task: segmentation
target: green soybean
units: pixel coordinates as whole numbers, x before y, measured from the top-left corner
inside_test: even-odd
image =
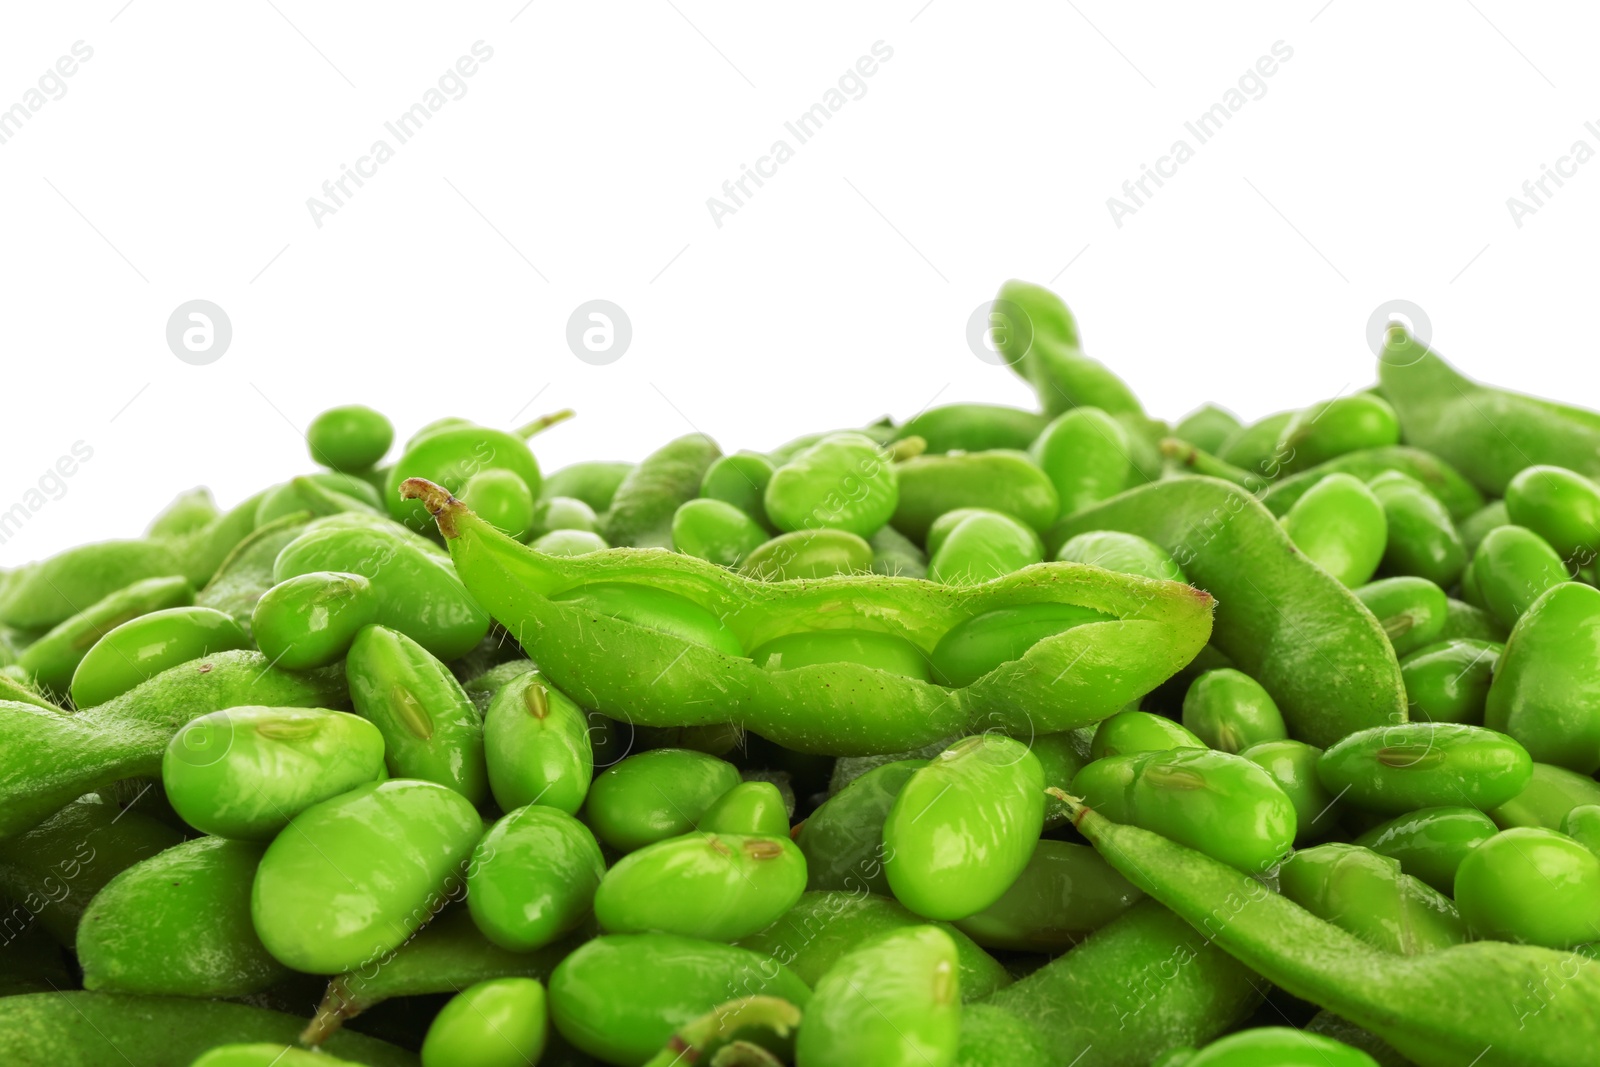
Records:
[[[1291,540],[1309,558],[1349,588],[1361,585],[1371,577],[1384,553],[1387,535],[1386,519],[1381,503],[1366,485],[1351,475],[1331,474],[1317,483],[1298,499],[1281,520]]]
[[[602,843],[620,852],[630,852],[653,843],[687,833],[719,797],[740,783],[738,770],[727,762],[694,750],[667,748],[631,755],[596,775],[584,805],[585,820]]]
[[[596,892],[606,871],[600,848],[590,830],[567,813],[554,808],[532,805],[511,810],[493,825],[477,844],[466,872],[467,904],[474,923],[491,942],[510,951],[527,952],[550,945],[585,922],[591,914]]]
[[[1231,668],[1219,668],[1202,673],[1191,683],[1184,697],[1182,712],[1183,725],[1195,734],[1207,747],[1236,754],[1258,743],[1288,738],[1287,729],[1277,705],[1261,685],[1244,673]]]
[[[1418,809],[1375,826],[1356,839],[1355,843],[1398,861],[1405,873],[1416,877],[1442,893],[1453,894],[1456,873],[1462,861],[1474,849],[1500,831],[1486,814],[1473,808],[1457,806],[1437,806]]]
[[[765,928],[791,908],[806,888],[806,864],[803,854],[788,838],[698,832],[664,840],[631,852],[605,873],[594,899],[595,916],[602,930],[613,933],[661,932],[718,941],[734,941]]]
[[[491,699],[483,719],[483,741],[489,787],[500,808],[508,811],[529,804],[542,804],[573,815],[581,808],[593,775],[594,759],[587,718],[576,704],[549,684],[536,670],[526,670],[503,685]]]
[[[1515,797],[1530,781],[1533,763],[1526,750],[1514,740],[1493,730],[1457,723],[1412,723],[1357,732],[1329,748],[1318,761],[1318,773],[1325,787],[1357,807],[1392,815],[1430,806],[1465,805],[1487,811]]]

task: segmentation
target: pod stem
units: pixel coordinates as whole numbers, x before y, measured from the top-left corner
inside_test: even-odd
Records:
[[[315,1049],[338,1032],[346,1021],[360,1014],[368,1005],[357,998],[350,988],[346,980],[348,976],[341,975],[331,980],[314,1016],[301,1033],[299,1039],[302,1044]]]
[[[518,428],[513,432],[518,436],[527,439],[538,434],[575,416],[575,410],[568,408],[544,415]]]
[[[460,535],[455,522],[458,515],[468,509],[442,486],[422,478],[412,477],[401,481],[399,488],[401,499],[419,500],[435,520],[442,535],[449,541]]]
[[[727,1039],[739,1030],[749,1027],[760,1027],[770,1030],[779,1037],[787,1037],[801,1021],[800,1009],[785,999],[758,995],[726,1002],[705,1015],[681,1027],[668,1041],[666,1047],[647,1063],[645,1067],[661,1067],[698,1062],[714,1043]],[[760,1064],[761,1060],[751,1059],[748,1050],[741,1048],[740,1053],[725,1059],[720,1054],[712,1063],[745,1064]],[[736,1040],[729,1048],[747,1043]]]

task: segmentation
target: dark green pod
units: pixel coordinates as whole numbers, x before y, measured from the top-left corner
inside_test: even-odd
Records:
[[[40,685],[58,694],[67,693],[75,669],[93,645],[114,628],[153,611],[192,605],[196,591],[185,577],[173,575],[138,580],[106,596],[58,625],[22,650],[17,661]]]
[[[251,925],[250,892],[265,847],[256,843],[206,837],[180,844],[119,874],[92,900],[77,934],[77,950],[86,989],[109,992],[217,997],[239,996],[262,992],[288,976],[287,970],[267,952]]]
[[[896,797],[915,772],[928,764],[926,760],[902,760],[881,765],[856,778],[818,808],[799,828],[795,841],[807,859],[808,889],[875,893],[885,895],[891,891],[883,864],[887,854],[884,842],[884,826]]]
[[[1088,846],[1042,839],[1021,874],[999,899],[983,910],[956,922],[958,928],[986,948],[1054,954],[1065,951],[1128,909],[1144,896]]]
[[[672,518],[679,506],[699,495],[701,483],[710,466],[722,454],[713,440],[700,434],[690,434],[667,443],[628,472],[616,489],[601,533],[610,545],[641,547],[670,547]]]

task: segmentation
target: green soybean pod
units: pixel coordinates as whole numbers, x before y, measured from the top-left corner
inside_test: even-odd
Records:
[[[1600,486],[1581,474],[1566,468],[1548,465],[1533,465],[1523,469],[1510,480],[1503,495],[1509,522],[1530,529],[1541,536],[1564,560],[1579,557],[1593,559],[1600,546]]]
[[[347,713],[310,708],[238,707],[199,716],[174,734],[162,759],[162,780],[169,803],[183,820],[200,831],[226,838],[270,841],[294,816],[314,804],[385,777],[383,735],[370,721]]]
[[[820,529],[784,533],[756,547],[745,559],[740,569],[743,574],[765,581],[825,578],[836,574],[863,573],[872,570],[874,555],[871,543],[846,530]]]
[[[1241,751],[1239,755],[1264,769],[1290,800],[1296,813],[1295,844],[1302,846],[1321,840],[1336,830],[1342,810],[1317,776],[1316,769],[1323,750],[1298,740],[1284,739],[1259,742]]]
[[[1526,609],[1515,623],[1494,672],[1484,705],[1484,724],[1515,737],[1537,762],[1553,764],[1587,775],[1600,769],[1600,589],[1576,582],[1563,582],[1547,590]]]
[[[742,451],[718,457],[707,469],[700,485],[699,497],[727,503],[739,509],[768,531],[776,532],[776,528],[767,515],[764,502],[764,496],[775,469],[773,461],[764,454],[750,451]]]
[[[892,520],[897,529],[915,542],[923,542],[933,521],[946,512],[963,507],[986,507],[1013,515],[1041,535],[1056,518],[1060,508],[1059,497],[1050,479],[1025,453],[1007,450],[990,451],[918,456],[898,465],[899,503]]]
[[[1043,544],[1036,532],[1007,515],[986,511],[968,515],[943,537],[938,547],[932,550],[927,572],[930,580],[947,584],[966,585],[977,584],[1043,561]]]
[[[66,621],[85,608],[126,587],[131,581],[183,573],[194,584],[203,584],[210,573],[191,573],[192,567],[186,567],[177,546],[165,540],[117,540],[80,545],[43,560],[32,562],[9,572],[0,587],[0,625],[26,631],[47,630]]]
[[[789,911],[767,928],[737,942],[742,947],[770,956],[792,970],[802,981],[812,986],[845,955],[876,935],[922,925],[933,925],[947,933],[956,945],[962,998],[968,1005],[1010,984],[1012,979],[999,962],[957,927],[946,923],[930,923],[888,897],[855,889],[848,891],[807,891]]]
[[[917,578],[927,577],[927,557],[923,550],[893,527],[886,525],[869,539],[873,552],[872,573]]]
[[[530,547],[546,555],[559,556],[570,556],[581,555],[604,550],[610,547],[603,537],[596,533],[578,530],[555,530],[542,536],[531,542]]]
[[[1073,790],[1087,805],[1113,821],[1134,824],[1190,846],[1243,871],[1265,871],[1289,852],[1296,834],[1297,816],[1289,797],[1260,765],[1241,756],[1207,749],[1185,748],[1106,758],[1089,763],[1075,778]]]
[[[775,784],[767,781],[753,780],[743,782],[724,793],[697,821],[696,829],[705,833],[755,835],[789,838],[790,833],[789,817],[783,796]]]
[[[1410,956],[1466,942],[1468,934],[1455,907],[1446,896],[1416,878],[1403,873],[1399,861],[1357,845],[1334,843],[1297,851],[1278,870],[1280,893],[1317,916],[1385,951]]]
[[[489,786],[497,804],[506,811],[537,803],[574,815],[581,808],[593,775],[594,759],[587,718],[575,703],[548,683],[539,672],[530,669],[504,684],[490,701],[483,720],[483,740]]]
[[[1204,748],[1207,744],[1185,726],[1161,715],[1137,710],[1131,710],[1118,713],[1102,721],[1095,730],[1089,751],[1089,758],[1094,760],[1113,755],[1127,755],[1141,752],[1162,751],[1185,747]]]
[[[960,1039],[961,1007],[956,947],[948,935],[934,926],[920,926],[875,937],[844,957],[819,980],[795,1041],[797,1067],[824,1067],[852,1062],[886,1067],[947,1067],[954,1063]]]
[[[1052,483],[1059,499],[1059,515],[1066,516],[1115,495],[1127,487],[1132,470],[1130,441],[1122,424],[1100,408],[1077,407],[1056,417],[1033,441],[1029,453]]]
[[[1187,583],[1187,579],[1178,563],[1159,545],[1135,534],[1106,530],[1078,534],[1067,540],[1056,553],[1055,560],[1089,564],[1120,573]]]
[[[166,669],[219,652],[250,648],[251,640],[231,616],[207,607],[175,607],[144,614],[111,630],[88,650],[74,672],[70,691],[75,705],[81,709],[96,706],[124,693]]]
[[[315,517],[349,512],[376,514],[378,501],[370,486],[360,478],[330,472],[294,477],[293,479],[265,491],[256,510],[255,526],[257,530],[292,514],[309,513]]]
[[[653,931],[717,941],[734,941],[762,930],[789,910],[805,890],[807,874],[804,856],[788,838],[696,832],[654,843],[629,853],[607,871],[594,897],[594,912],[601,929],[609,933],[639,933]]]
[[[386,744],[386,761],[391,776],[430,780],[454,789],[475,805],[483,803],[489,794],[482,725],[476,709],[447,667],[419,644],[397,630],[373,624],[358,633],[345,662],[345,671],[356,712],[376,725]]]
[[[1327,476],[1302,495],[1280,520],[1297,548],[1347,587],[1360,586],[1370,578],[1381,560],[1386,546],[1387,526],[1382,505],[1366,485],[1351,475],[1338,473]]]
[[[214,1046],[190,1063],[188,1067],[354,1067],[356,1061],[335,1057],[319,1050],[314,1052],[279,1042],[249,1042]]]
[[[1577,841],[1590,851],[1600,857],[1600,805],[1583,805],[1570,810],[1562,821],[1560,831]]]
[[[1260,684],[1242,672],[1231,668],[1219,668],[1198,674],[1185,693],[1182,709],[1182,723],[1208,747],[1234,754],[1262,742],[1286,739],[1288,734],[1282,715],[1273,699]]]
[[[1486,534],[1474,555],[1471,566],[1473,581],[1486,609],[1504,626],[1512,627],[1527,608],[1547,590],[1570,580],[1566,567],[1553,548],[1534,532],[1521,526],[1496,527]]]
[[[1378,619],[1399,658],[1437,640],[1443,628],[1448,608],[1446,593],[1429,579],[1413,576],[1383,578],[1354,589],[1356,595]]]
[[[667,443],[627,473],[615,492],[601,533],[610,545],[642,547],[669,547],[672,517],[681,504],[698,496],[702,480],[711,463],[722,454],[713,440],[701,434],[689,434]]]
[[[422,1067],[522,1067],[539,1062],[546,1046],[549,1025],[544,987],[534,978],[508,977],[486,981],[470,987],[450,999],[431,1022],[421,1048]]]
[[[1457,723],[1412,723],[1357,731],[1329,748],[1318,761],[1318,773],[1323,785],[1355,806],[1393,816],[1427,806],[1464,805],[1486,810],[1511,800],[1530,782],[1533,763],[1526,750],[1513,739],[1493,730]]]
[[[895,512],[899,499],[899,479],[890,457],[874,440],[858,433],[832,434],[794,455],[775,470],[763,494],[766,516],[781,531],[841,529],[866,538],[883,526]]]
[[[896,797],[883,828],[888,880],[896,898],[916,913],[932,919],[961,919],[995,903],[1025,867],[1041,833],[1043,816],[1043,770],[1037,758],[1020,742],[998,735],[981,735],[960,740],[914,773]]]
[[[1208,452],[1217,453],[1229,438],[1241,428],[1241,422],[1232,412],[1207,402],[1178,421],[1173,430],[1174,436],[1189,442]]]
[[[618,852],[630,852],[656,842],[688,833],[717,799],[740,782],[739,772],[733,765],[715,757],[687,749],[663,748],[631,755],[597,774],[584,805],[585,820],[602,843]]]
[[[394,430],[389,420],[379,412],[362,405],[348,405],[325,410],[313,419],[306,432],[306,438],[312,458],[320,464],[336,471],[352,473],[370,468],[381,460],[393,442]]]
[[[308,572],[271,586],[256,603],[251,619],[251,632],[259,648],[274,662],[287,669],[299,670],[331,664],[346,654],[360,629],[376,621],[380,605],[370,582],[359,574],[335,572]]]
[[[676,1030],[728,1001],[754,995],[776,996],[804,1009],[811,998],[810,990],[788,969],[764,955],[730,945],[664,934],[598,936],[575,950],[554,970],[548,991],[552,1022],[563,1037],[580,1051],[610,1063],[643,1065],[664,1048]],[[617,996],[618,989],[627,989],[627,996]]]
[[[941,685],[957,688],[968,686],[1004,663],[1020,658],[1038,641],[1086,623],[1108,621],[1111,617],[1091,608],[1068,604],[1031,604],[998,609],[976,615],[954,626],[943,636],[929,655],[935,678]]]
[[[1593,778],[1558,766],[1534,762],[1531,776],[1525,788],[1510,800],[1487,812],[1500,828],[1531,827],[1558,829],[1569,812],[1577,806],[1600,804],[1600,784]]]
[[[874,631],[832,629],[798,632],[775,638],[752,650],[750,656],[758,666],[771,670],[785,670],[820,664],[846,662],[864,665],[902,676],[927,681],[931,679],[929,659],[919,648],[903,638]]]
[[[1045,813],[1045,828],[1050,829],[1067,822],[1070,816],[1065,805],[1052,791],[1068,792],[1076,775],[1089,760],[1083,741],[1086,731],[1068,731],[1060,733],[1033,736],[1028,746],[1040,761],[1047,794]]]
[[[1394,445],[1400,441],[1400,426],[1394,409],[1381,397],[1368,393],[1358,393],[1319,403],[1295,413],[1284,427],[1276,451],[1285,457],[1284,469],[1291,472],[1310,468],[1351,452]]]
[[[884,865],[887,853],[883,829],[896,798],[914,773],[927,765],[927,760],[899,760],[876,767],[855,779],[821,805],[799,826],[795,839],[807,862],[807,888],[811,890],[833,890],[887,894],[891,891]]]
[[[111,992],[218,997],[240,996],[262,992],[288,976],[286,969],[267,952],[251,925],[250,894],[264,845],[206,837],[180,844],[123,871],[92,899],[79,927],[76,946],[86,989]]]
[[[1464,858],[1456,875],[1455,896],[1461,915],[1478,938],[1532,943],[1561,950],[1600,940],[1600,859],[1577,841],[1558,832],[1541,828],[1512,828],[1485,841]]]
[[[493,944],[519,953],[546,947],[584,923],[590,917],[596,892],[606,871],[602,852],[591,831],[571,815],[551,807],[531,805],[511,810],[491,827],[475,848],[466,873],[467,903],[474,924]]]
[[[475,513],[506,535],[522,541],[534,532],[536,518],[535,497],[521,475],[511,470],[500,468],[489,468],[471,475],[459,489],[458,496]],[[587,506],[575,501],[587,512],[592,520],[593,514]],[[547,507],[554,501],[546,500],[541,503]]]
[[[1467,551],[1445,505],[1417,480],[1400,471],[1390,470],[1369,481],[1369,487],[1382,506],[1385,514],[1387,535],[1382,567],[1387,573],[1423,577],[1446,589],[1455,583],[1467,563]]]
[[[679,507],[672,520],[672,546],[674,550],[730,568],[735,567],[768,540],[767,533],[752,517],[731,504],[703,497],[688,501]]]
[[[418,780],[394,780],[361,786],[300,812],[267,848],[253,883],[251,907],[255,930],[270,953],[290,968],[315,974],[337,974],[369,964],[404,943],[453,893],[460,893],[464,866],[482,832],[482,821],[469,801],[444,785]]]
[[[732,656],[743,656],[744,651],[737,637],[721,619],[685,596],[665,590],[633,583],[609,582],[592,582],[574,587],[550,598],[563,603],[572,604],[598,615],[620,619],[638,626],[663,632]]]
[[[1414,721],[1453,722],[1483,725],[1487,698],[1504,646],[1496,642],[1469,638],[1456,638],[1438,642],[1416,650],[1401,660],[1401,673],[1405,684],[1410,718]]]
[[[1224,441],[1217,451],[1218,458],[1230,464],[1268,478],[1276,478],[1282,471],[1282,458],[1277,451],[1278,443],[1283,432],[1295,415],[1295,411],[1285,411],[1266,416],[1237,430]]]
[[[582,461],[559,469],[544,477],[540,492],[540,498],[567,497],[582,500],[597,514],[604,513],[610,508],[617,489],[636,465],[627,461]]]
[[[41,685],[54,693],[65,694],[70,686],[73,672],[92,646],[115,627],[156,610],[193,605],[195,590],[188,580],[179,574],[138,580],[107,595],[56,626],[22,650],[16,662]]]
[[[153,519],[143,535],[149,539],[177,538],[202,528],[219,517],[220,513],[209,489],[201,486],[179,494]]]
[[[1089,846],[1052,840],[1041,840],[1024,870],[1000,898],[985,909],[956,922],[956,927],[984,948],[1055,954],[1067,950],[1144,898],[1142,893],[1112,868]]]
[[[1355,843],[1396,860],[1406,874],[1414,876],[1442,893],[1452,894],[1457,870],[1467,854],[1500,831],[1491,819],[1478,809],[1456,806],[1436,806],[1418,809],[1375,826],[1356,839]]]

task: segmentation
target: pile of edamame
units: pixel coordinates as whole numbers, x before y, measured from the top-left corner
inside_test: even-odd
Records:
[[[1012,281],[999,294],[1029,328],[1007,331],[1000,354],[1037,394],[1037,409],[963,403],[726,455],[703,435],[677,438],[638,462],[584,462],[544,474],[528,442],[570,412],[506,432],[447,417],[394,446],[389,420],[359,405],[323,412],[306,435],[316,467],[222,512],[202,488],[179,496],[138,539],[90,543],[0,576],[0,1063],[179,1067],[635,1065],[931,1067],[1591,1065],[1600,1042],[1600,414],[1475,383],[1395,326],[1369,389],[1247,424],[1209,404],[1168,426],[1083,349],[1069,309],[1047,289]]]

